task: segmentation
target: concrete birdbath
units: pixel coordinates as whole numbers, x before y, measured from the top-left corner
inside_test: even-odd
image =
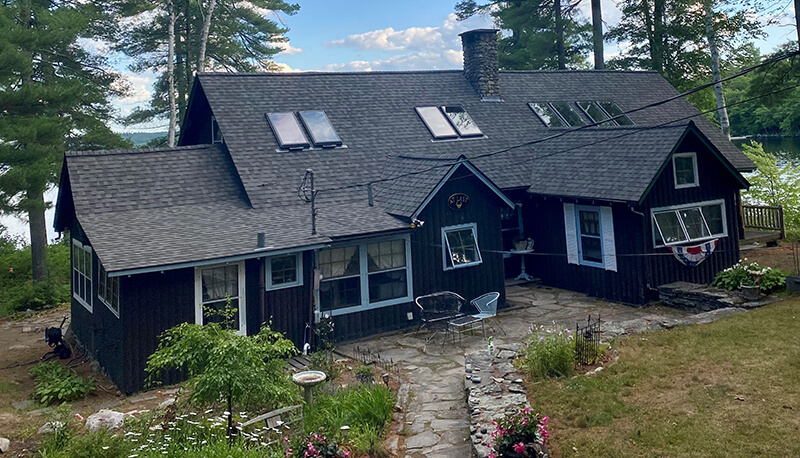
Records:
[[[325,373],[320,371],[303,371],[296,373],[292,376],[292,381],[299,386],[303,387],[304,391],[304,399],[307,405],[310,405],[312,401],[312,387],[326,380],[327,377]]]

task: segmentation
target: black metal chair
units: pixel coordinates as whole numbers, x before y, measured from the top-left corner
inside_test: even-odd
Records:
[[[438,331],[448,331],[448,322],[453,319],[463,316],[462,308],[467,302],[464,298],[457,294],[449,291],[445,291],[417,297],[415,302],[419,309],[420,319],[420,323],[418,331],[425,327],[433,333],[425,340],[430,341]]]

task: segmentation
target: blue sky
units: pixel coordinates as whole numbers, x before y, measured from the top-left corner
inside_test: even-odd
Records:
[[[287,35],[289,42],[284,52],[279,53],[275,59],[285,70],[306,71],[310,70],[341,71],[437,69],[460,68],[462,64],[458,34],[466,30],[492,26],[491,18],[484,16],[474,17],[462,22],[457,21],[453,12],[456,0],[407,0],[400,2],[381,0],[293,0],[300,3],[300,11],[294,16],[281,15],[281,19],[290,29]],[[149,99],[154,77],[152,73],[134,74],[124,71],[132,90],[129,96],[115,102],[121,113],[126,114]],[[781,25],[766,28],[767,37],[757,43],[763,52],[769,52],[777,45],[795,37],[793,25],[794,13],[790,2],[784,0],[788,6]],[[602,0],[604,19],[607,25],[615,25],[621,17],[614,0]],[[0,224],[7,225],[12,233],[27,236],[26,224],[15,217],[0,216]],[[150,128],[113,126],[118,131],[166,130],[163,122],[153,123]],[[606,43],[606,53],[609,58],[619,51],[616,44]],[[580,7],[588,13],[589,1],[583,1]],[[47,213],[49,228],[52,222],[52,210]],[[124,69],[124,60],[118,59],[119,70]],[[49,192],[47,197],[51,202],[55,197],[55,192]]]

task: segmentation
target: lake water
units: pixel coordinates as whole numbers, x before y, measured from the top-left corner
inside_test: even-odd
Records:
[[[760,137],[752,139],[763,144],[765,151],[774,154],[780,160],[790,162],[796,166],[800,166],[800,137]],[[740,147],[743,144],[749,143],[751,139],[743,140],[733,140],[733,143]]]

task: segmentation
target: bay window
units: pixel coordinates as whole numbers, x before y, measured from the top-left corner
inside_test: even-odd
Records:
[[[319,250],[318,263],[321,276],[319,291],[320,310],[335,316],[399,303],[412,300],[412,289],[410,283],[410,238],[406,236],[402,238],[367,242],[356,245]]]
[[[720,200],[673,207],[660,208],[652,210],[653,233],[655,247],[674,245],[691,242],[697,242],[727,236],[724,205],[724,201]]]

